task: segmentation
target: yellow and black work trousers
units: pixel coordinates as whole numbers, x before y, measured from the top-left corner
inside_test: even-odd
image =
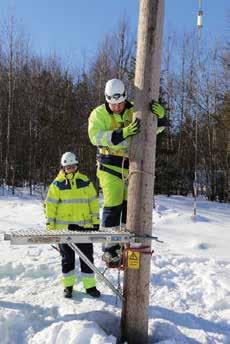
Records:
[[[102,216],[102,227],[111,227],[120,226],[121,223],[126,223],[127,203],[127,181],[125,180],[128,174],[128,169],[118,166],[105,164],[103,159],[103,163],[99,160],[97,175],[99,179],[100,185],[102,189],[103,195],[104,204]]]
[[[72,248],[67,245],[69,244],[59,244],[59,247],[62,258],[61,262],[63,279],[62,280],[64,287],[68,287],[74,285],[76,281],[75,266],[75,253]],[[85,289],[88,289],[92,287],[96,286],[96,281],[94,276],[94,272],[91,269],[81,258],[79,258],[80,262],[80,266],[83,284]],[[92,263],[94,262],[93,257],[93,244],[89,243],[79,243],[75,245],[82,251],[82,252]]]
[[[115,157],[113,156],[111,161],[107,155],[106,159],[99,160],[97,175],[99,179],[100,185],[102,189],[104,203],[102,215],[102,227],[116,227],[119,231],[121,224],[126,224],[127,208],[127,183],[126,178],[128,174],[128,168],[127,164],[122,167],[122,158],[116,157],[118,164],[111,165],[107,164],[115,161]],[[103,251],[110,251],[114,249],[116,245],[107,244],[103,246]]]
[[[75,253],[73,249],[66,244],[59,244],[60,253],[62,258],[61,262],[62,270],[62,274],[63,276],[62,281],[65,288],[67,287],[74,286],[76,281],[75,264]],[[96,280],[94,276],[94,273],[90,267],[79,257],[80,263],[80,267],[82,280],[85,290],[96,286]],[[93,243],[77,243],[76,245],[82,252],[90,261],[90,262],[94,263],[93,254]],[[75,225],[69,225],[72,227],[68,229],[74,230],[73,227],[76,226],[77,231],[80,227]],[[84,230],[84,228],[81,229]]]

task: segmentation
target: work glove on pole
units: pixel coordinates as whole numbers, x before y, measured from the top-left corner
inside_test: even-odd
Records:
[[[122,129],[123,138],[126,139],[128,137],[135,135],[140,132],[140,119],[138,118],[136,118],[134,122],[130,123],[127,127],[123,128]]]
[[[150,102],[150,108],[151,112],[157,116],[157,117],[161,119],[162,118],[165,116],[165,111],[164,107],[157,102],[153,100],[153,101]]]
[[[158,120],[157,130],[157,134],[159,134],[164,131],[166,124],[167,126],[167,121],[165,115],[165,110],[163,106],[157,102],[153,100],[150,103],[150,109],[153,114],[157,116]]]

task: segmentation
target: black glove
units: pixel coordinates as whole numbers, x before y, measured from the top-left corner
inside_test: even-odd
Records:
[[[99,229],[99,224],[95,224],[94,226],[93,224],[93,230],[98,231]]]
[[[75,231],[85,230],[84,229],[84,228],[80,226],[79,226],[76,224],[69,224],[68,226],[68,230]]]

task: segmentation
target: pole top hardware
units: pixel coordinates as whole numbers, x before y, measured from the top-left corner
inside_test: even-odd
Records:
[[[201,9],[202,7],[202,2],[203,1],[199,0],[199,8],[197,16],[197,25],[198,29],[202,28],[203,26],[203,19],[202,21],[203,17],[203,10]]]

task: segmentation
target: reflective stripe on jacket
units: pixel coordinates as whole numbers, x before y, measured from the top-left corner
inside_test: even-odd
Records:
[[[58,175],[52,183],[49,188],[45,204],[46,217],[49,229],[67,229],[69,224],[76,224],[85,228],[90,228],[95,224],[99,224],[99,203],[95,188],[90,180],[84,175],[77,171],[75,174],[71,174],[65,175],[64,171],[60,171]]]

